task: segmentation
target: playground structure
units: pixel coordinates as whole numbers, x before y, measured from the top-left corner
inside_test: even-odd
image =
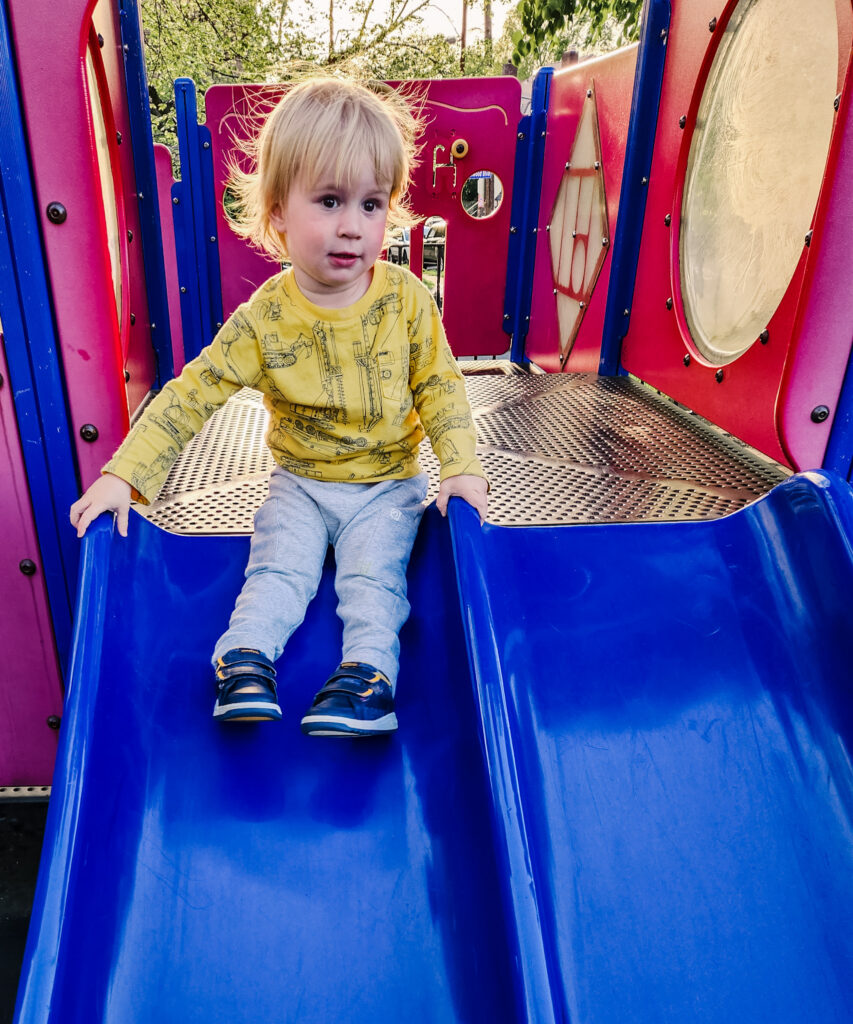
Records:
[[[339,644],[330,575],[280,664],[284,727],[226,731],[211,721],[208,652],[240,584],[253,512],[264,495],[263,412],[250,392],[237,395],[182,455],[157,503],[133,517],[127,542],[103,519],[78,546],[66,510],[119,443],[137,406],[209,340],[224,317],[275,269],[228,231],[223,171],[245,113],[275,99],[275,86],[212,87],[199,123],[192,82],[176,82],[181,180],[173,181],[170,154],[151,142],[138,10],[133,0],[2,0],[0,205],[1,410],[6,452],[4,638],[11,669],[3,678],[0,759],[3,791],[53,784],[45,849],[16,1013],[18,1023],[86,1021],[510,1021],[514,1022],[851,1021],[853,858],[851,651],[853,385],[848,372],[853,334],[853,118],[849,72],[853,17],[850,0],[815,0],[806,19],[792,0],[646,0],[641,45],[535,79],[530,113],[519,117],[520,85],[510,78],[420,83],[428,117],[412,203],[420,216],[444,220],[442,313],[451,345],[464,364],[494,501],[488,525],[454,501],[448,523],[428,509],[410,569],[413,616],[403,631],[398,735],[388,742],[331,745],[300,736],[294,724]],[[406,258],[417,273],[425,264],[423,229],[412,229]]]

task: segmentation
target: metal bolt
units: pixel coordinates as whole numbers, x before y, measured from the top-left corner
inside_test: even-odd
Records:
[[[126,383],[130,381],[130,374],[128,370],[124,370],[124,378]]]
[[[221,329],[223,325],[221,322],[217,322],[216,324],[216,328],[219,329]]]
[[[592,89],[588,89],[586,94],[588,99],[592,97]]]
[[[672,310],[673,306],[673,299],[670,297],[668,297],[665,304],[667,310]]]
[[[686,353],[683,358],[683,365],[686,367],[690,365],[691,361],[691,357],[689,353]]]
[[[179,202],[179,198],[176,196],[175,195],[172,199],[173,203],[177,205]]]
[[[565,165],[565,170],[570,170],[571,164],[570,166],[570,162],[566,162]]]
[[[715,374],[715,380],[719,383],[723,381],[724,377],[724,372],[722,369],[718,369]]]
[[[104,38],[102,34],[98,32],[97,36],[97,40],[100,48],[103,48],[104,44]]]
[[[554,288],[553,290],[553,294],[556,295],[558,294],[558,292],[557,288]]]
[[[36,564],[32,559],[26,558],[19,561],[19,568],[22,573],[27,576],[31,576],[35,575],[37,568]]]
[[[551,226],[549,223],[545,228],[546,232],[550,232],[551,228]]]
[[[503,317],[504,321],[507,321],[511,319],[511,317],[509,313],[505,313]]]
[[[717,24],[717,17],[713,17],[709,23],[709,31],[713,33],[715,31]]]
[[[822,423],[830,416],[830,410],[828,406],[824,405],[818,405],[811,411],[811,420],[816,423]]]
[[[644,186],[644,187],[648,185],[649,181],[648,177],[644,176],[641,181],[642,186]]]
[[[805,237],[805,246],[810,247],[812,239],[813,234],[813,230],[810,230]]]
[[[523,141],[525,138],[525,134],[522,132],[518,132],[517,137],[518,141]]]
[[[124,53],[128,53],[129,51],[129,46],[128,44],[124,44],[122,48]]]
[[[623,316],[627,318],[630,314],[630,309],[626,307],[623,311]]]
[[[572,237],[573,239],[576,238],[577,234],[576,230],[573,230],[572,233]]]
[[[210,236],[209,240],[211,243],[215,243],[216,241],[216,236],[212,236],[214,235]]]
[[[205,149],[209,149],[210,147],[210,142],[208,141],[204,141],[203,144],[203,148]]]
[[[601,166],[601,165],[600,161],[595,161],[594,164],[594,169],[596,170],[600,170]]]
[[[538,232],[538,228],[536,227],[535,227],[532,229],[532,233],[535,234]]]
[[[61,722],[60,716],[55,715],[51,715],[46,719],[46,723],[49,728],[53,730],[59,730]]]
[[[181,294],[185,294],[187,293],[187,289],[185,286],[181,286],[180,288],[180,292]]]
[[[513,234],[517,233],[517,229],[518,230],[516,226],[511,226],[510,229],[510,233]]]
[[[606,248],[609,244],[609,240],[607,237],[603,237],[602,240],[602,246]]]
[[[135,325],[136,319],[135,314],[131,312],[129,318],[131,326]]]
[[[769,340],[770,334],[768,329],[764,329],[759,335],[759,339],[762,344],[767,344]]]
[[[671,224],[671,215],[667,214],[664,219],[665,226],[669,227]]]
[[[132,242],[133,238],[133,231],[129,229],[127,231],[127,238],[128,242]]]
[[[117,131],[116,134],[116,140],[118,145],[121,145],[122,141],[122,137],[121,132]]]
[[[543,130],[540,134],[541,139],[546,137],[546,131]]]
[[[582,301],[579,304],[579,308],[582,310],[586,308],[586,303]]]
[[[679,120],[679,128],[684,129],[686,125],[687,121],[687,119],[686,115],[682,115]]]
[[[80,435],[82,439],[88,443],[91,443],[97,440],[99,436],[99,432],[95,425],[88,423],[80,427]]]
[[[840,104],[841,94],[839,94],[835,97],[834,102],[834,107],[835,111],[839,111]]]
[[[666,29],[662,29],[660,33],[660,38],[665,41],[667,37],[667,31]]]
[[[67,210],[63,204],[54,201],[48,204],[46,211],[48,219],[54,224],[62,224],[67,218]]]
[[[145,197],[144,197],[143,193],[139,192],[138,194],[137,192],[137,198],[139,201],[143,201]]]

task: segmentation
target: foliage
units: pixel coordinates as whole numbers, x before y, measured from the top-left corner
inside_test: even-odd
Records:
[[[586,45],[595,45],[606,31],[616,29],[619,35],[619,43],[638,39],[643,0],[521,0],[517,7],[520,25],[512,34],[514,46],[512,61],[518,67],[545,45],[563,35],[577,22],[584,24],[587,30],[585,41]]]

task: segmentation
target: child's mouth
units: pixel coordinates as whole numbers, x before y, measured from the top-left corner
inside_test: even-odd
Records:
[[[357,254],[346,252],[333,252],[329,254],[330,260],[335,264],[341,266],[350,266],[360,258]]]

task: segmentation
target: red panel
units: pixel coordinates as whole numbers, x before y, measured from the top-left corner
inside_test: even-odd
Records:
[[[560,370],[560,345],[549,238],[547,231],[566,164],[569,159],[588,88],[595,88],[609,226],[609,238],[613,238],[618,210],[637,51],[635,45],[600,59],[588,61],[554,74],[551,87],[536,253],[530,326],[526,348],[527,357],[543,369],[556,372]],[[597,372],[611,262],[609,250],[565,369],[574,372]]]
[[[490,355],[504,352],[510,343],[502,328],[516,134],[520,111],[520,85],[512,78],[450,80],[415,83],[424,96],[425,134],[411,192],[412,206],[419,216],[439,216],[447,220],[446,277],[443,317],[453,351],[458,355]],[[205,96],[207,123],[212,135],[217,197],[218,232],[224,312],[226,316],[275,270],[277,265],[252,251],[229,230],[221,207],[228,159],[233,147],[232,138],[246,133],[250,111],[256,113],[280,93],[276,88],[213,86]],[[470,218],[462,209],[459,194],[468,174],[488,169],[501,178],[505,199],[493,217],[481,219]],[[457,161],[455,188],[452,168],[438,168],[433,185],[433,157],[436,145],[446,147],[438,153],[437,162],[447,162],[450,144],[458,138],[469,142],[469,155]],[[422,231],[412,231],[411,266],[417,273],[422,255]]]
[[[112,288],[100,185],[86,85],[85,55],[94,0],[8,0],[13,29],[24,111],[49,274],[67,386],[73,436],[84,486],[93,480],[126,433],[128,422],[123,360]],[[49,222],[45,211],[51,202],[60,202],[67,208],[67,220],[59,225]],[[99,429],[98,441],[88,444],[79,440],[79,428],[89,422]]]
[[[43,577],[39,569],[40,558],[12,395],[7,382],[9,378],[0,334],[0,435],[2,478],[0,489],[0,532],[2,552],[0,584],[3,596],[3,613],[0,617],[0,642],[3,652],[3,673],[0,679],[0,786],[50,785],[57,744],[57,732],[47,726],[47,717],[60,715],[62,710],[61,683]],[[19,564],[25,558],[36,563],[36,573],[28,577],[20,571]]]
[[[705,79],[725,24],[737,2],[716,0],[674,3],[643,237],[629,332],[623,345],[622,360],[625,369],[777,460],[790,463],[781,434],[781,387],[799,343],[794,331],[798,303],[808,263],[816,258],[816,247],[806,247],[784,297],[768,325],[769,343],[756,343],[738,359],[724,367],[719,381],[716,367],[708,364],[692,345],[682,307],[678,269],[678,237],[682,189],[691,137]],[[850,35],[847,17],[842,20],[841,51],[849,53]],[[831,191],[825,187],[819,205],[818,222]],[[837,130],[832,145],[834,153],[841,142]],[[686,116],[686,130],[679,128],[680,117]],[[709,31],[709,25],[716,17],[716,31]],[[666,307],[669,298],[673,299],[671,312]],[[840,0],[848,11],[849,0]],[[672,226],[664,224],[669,214]],[[690,353],[689,366],[683,360]],[[830,166],[838,159],[831,155]]]
[[[174,366],[177,375],[184,366],[183,334],[180,307],[180,296],[177,266],[171,188],[174,183],[171,152],[165,145],[155,145],[154,150],[163,251],[163,256],[170,321],[170,328]]]

